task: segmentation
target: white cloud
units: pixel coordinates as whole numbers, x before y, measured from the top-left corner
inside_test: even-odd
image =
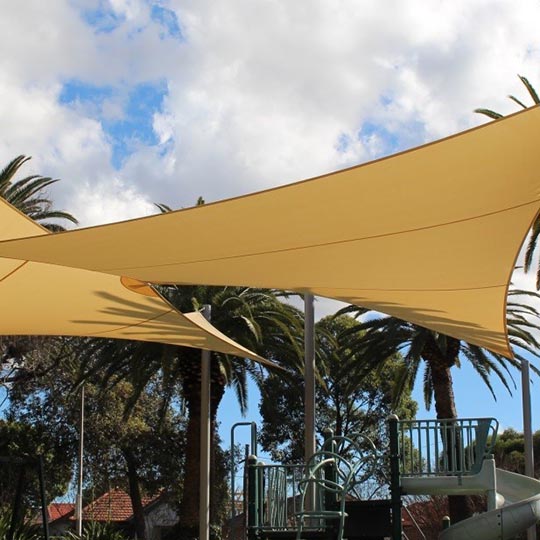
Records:
[[[77,190],[115,177],[146,201],[164,201],[174,206],[191,205],[200,194],[211,201],[293,181],[364,161],[388,150],[388,141],[377,132],[360,140],[357,134],[365,122],[382,125],[393,137],[398,148],[441,137],[485,120],[471,111],[482,105],[506,112],[515,109],[505,95],[512,92],[527,98],[515,73],[525,73],[537,86],[540,43],[536,26],[540,13],[537,2],[526,0],[518,7],[508,0],[475,0],[435,3],[428,0],[368,2],[322,0],[315,3],[277,1],[255,2],[243,0],[219,2],[179,0],[161,3],[176,11],[185,41],[163,38],[163,28],[152,18],[149,3],[139,0],[41,2],[31,0],[5,5],[0,28],[0,45],[11,52],[0,59],[3,119],[9,128],[0,139],[0,155],[5,160],[18,153],[32,153],[39,171],[66,179],[56,193],[65,207],[80,199]],[[155,111],[152,124],[160,145],[149,149],[141,144],[118,172],[111,167],[111,141],[87,108],[59,106],[58,97],[63,81],[75,80],[127,89],[143,81],[166,80],[168,92],[163,111]],[[86,23],[81,15],[97,6],[107,7],[119,26],[112,31],[99,31]],[[105,102],[102,112],[108,119],[122,117],[121,104],[113,99]]]
[[[112,176],[100,181],[80,185],[72,200],[75,214],[82,224],[87,225],[127,220],[147,215],[158,213],[157,207],[151,204],[133,188],[126,186],[122,180],[117,177]]]
[[[540,4],[535,0],[439,0],[366,0],[319,0],[311,3],[298,0],[161,0],[159,4],[176,11],[183,40],[169,37],[146,0],[26,0],[22,2],[4,2],[0,24],[0,113],[3,129],[0,133],[0,163],[22,153],[35,156],[24,172],[63,178],[52,192],[58,207],[72,212],[86,225],[124,219],[154,212],[153,201],[176,207],[193,205],[200,194],[210,201],[278,185],[362,162],[384,152],[443,137],[486,120],[471,111],[482,106],[508,113],[516,108],[505,96],[513,92],[527,101],[526,93],[515,74],[524,74],[540,90]],[[134,152],[118,171],[110,164],[114,145],[94,113],[85,106],[64,106],[58,102],[64,82],[75,81],[128,90],[143,82],[165,81],[168,91],[162,111],[154,111],[151,124],[159,142],[155,147],[134,143]],[[124,112],[121,99],[106,100],[101,113],[108,119],[121,118]],[[99,8],[109,10],[100,26],[88,25],[89,13]],[[319,316],[335,310],[332,303],[320,299],[316,306]],[[516,272],[515,286],[530,286],[532,278]],[[362,138],[357,137],[363,126],[383,127]]]

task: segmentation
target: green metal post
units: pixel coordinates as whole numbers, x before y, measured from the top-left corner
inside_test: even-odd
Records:
[[[231,429],[231,440],[230,463],[230,471],[231,479],[230,477],[231,493],[231,520],[235,517],[236,513],[235,504],[235,474],[236,470],[235,463],[235,432],[237,427],[244,426],[250,426],[251,430],[251,447],[250,454],[255,455],[257,454],[257,428],[255,422],[236,422]]]
[[[324,440],[324,449],[330,452],[335,452],[335,443],[330,440],[333,436],[333,429],[326,427],[323,432]],[[324,500],[325,510],[329,510],[335,508],[337,500],[336,494],[331,492],[327,490],[324,495]],[[333,482],[337,482],[337,476],[335,468],[331,463],[325,467],[324,473],[326,479]]]
[[[264,464],[262,461],[258,461],[257,474],[257,490],[258,500],[257,504],[258,518],[258,524],[262,526],[265,512],[265,504],[264,504],[266,489],[266,479],[265,475]]]
[[[257,457],[253,455],[250,455],[247,460],[248,476],[248,527],[247,533],[248,540],[255,540],[259,524],[259,513],[258,504],[259,498],[258,493],[259,489],[258,482]]]
[[[391,480],[390,484],[391,492],[392,526],[392,540],[402,540],[402,528],[401,507],[402,509],[401,492],[400,465],[400,453],[398,427],[399,418],[395,415],[389,416],[389,431]]]

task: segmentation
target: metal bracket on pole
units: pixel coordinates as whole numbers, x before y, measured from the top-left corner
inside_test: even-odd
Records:
[[[200,443],[200,486],[199,509],[199,536],[200,540],[209,540],[210,518],[210,449],[211,439],[210,396],[210,351],[203,350],[201,354],[201,408]],[[211,313],[211,309],[208,304],[203,307],[203,314],[207,320],[210,320]]]

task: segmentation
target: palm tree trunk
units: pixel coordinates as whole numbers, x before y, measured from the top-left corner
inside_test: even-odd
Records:
[[[195,539],[199,537],[199,501],[200,491],[199,487],[200,469],[200,433],[201,411],[201,399],[200,386],[201,382],[200,361],[200,351],[192,350],[186,350],[182,357],[182,389],[188,415],[188,420],[186,432],[185,472],[183,484],[183,493],[179,508],[178,538],[185,540]]]
[[[450,366],[444,365],[444,358],[442,362],[430,363],[431,374],[432,378],[434,398],[435,408],[438,419],[453,419],[457,418],[457,409],[456,409],[451,370]]]
[[[428,364],[430,369],[433,388],[435,407],[438,419],[457,419],[457,412],[454,395],[451,368],[455,365],[459,351],[459,340],[448,338],[447,350],[443,353],[433,339],[428,345],[422,355],[424,359]],[[451,522],[456,523],[472,516],[474,511],[472,499],[466,496],[448,496],[449,512]],[[450,465],[459,465],[451,463],[453,452],[449,446],[446,450]],[[450,444],[452,439],[449,433],[444,433],[442,438]],[[454,442],[459,448],[460,445],[460,434],[457,432]]]
[[[211,423],[211,450],[210,479],[211,483],[210,502],[210,523],[215,526],[220,527],[220,510],[222,509],[224,501],[219,496],[216,487],[220,484],[216,464],[216,450],[218,445],[217,422],[217,412],[225,391],[226,381],[221,372],[219,363],[214,357],[211,364],[211,401],[210,405]]]
[[[183,485],[183,494],[179,509],[179,528],[182,534],[181,539],[193,539],[198,538],[199,512],[199,499],[200,491],[199,487],[200,469],[200,403],[188,402],[188,421],[186,433],[185,473]]]

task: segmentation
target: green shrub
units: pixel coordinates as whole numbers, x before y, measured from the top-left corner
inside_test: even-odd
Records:
[[[90,522],[83,525],[82,536],[80,537],[75,533],[70,531],[64,536],[65,540],[126,540],[126,536],[120,531],[110,524],[106,523]]]
[[[13,540],[38,540],[41,536],[41,530],[40,526],[26,522],[23,523],[16,526],[13,537]],[[11,523],[11,518],[9,513],[0,513],[0,540],[6,540],[9,535]]]

